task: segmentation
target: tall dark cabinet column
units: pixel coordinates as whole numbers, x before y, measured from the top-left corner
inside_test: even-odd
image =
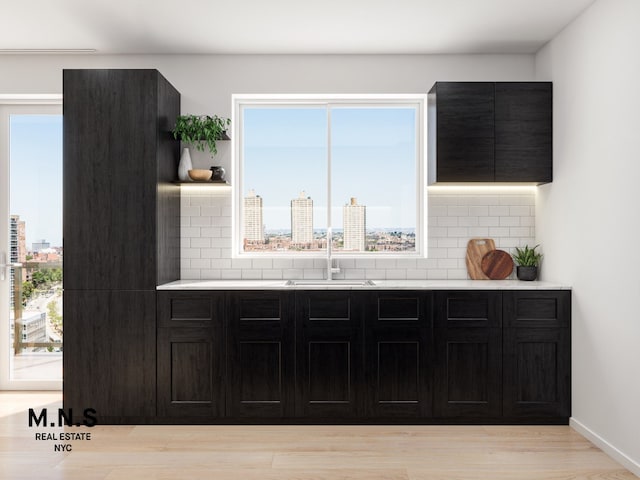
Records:
[[[156,415],[156,285],[179,279],[179,219],[180,207],[178,186],[173,185],[179,154],[179,145],[169,133],[180,110],[180,95],[157,70],[65,70],[63,76],[64,168],[64,374],[64,407],[80,412],[85,408],[95,408],[100,423],[119,423]]]

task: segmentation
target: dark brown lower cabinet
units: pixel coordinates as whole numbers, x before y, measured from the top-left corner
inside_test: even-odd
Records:
[[[366,418],[392,418],[396,417],[413,418],[431,417],[432,410],[432,377],[430,365],[433,359],[433,340],[431,324],[431,292],[402,291],[398,292],[374,292],[366,295],[364,309],[365,313],[364,328],[365,388],[363,393]]]
[[[362,411],[363,358],[362,353],[362,298],[360,294],[344,291],[302,291],[295,293],[297,350],[296,357],[296,413],[298,417],[351,418],[361,415]]]
[[[434,413],[435,417],[458,418],[481,418],[500,417],[502,412],[502,339],[501,316],[501,293],[494,291],[435,291],[435,361],[433,365],[435,379],[434,392]]]
[[[533,418],[568,418],[570,414],[570,367],[571,351],[570,326],[570,292],[526,291],[504,293],[504,374],[504,405],[503,412],[506,417]]]
[[[226,361],[224,335],[225,309],[224,295],[210,292],[173,292],[158,294],[157,399],[158,417],[193,417],[222,418],[225,412],[225,365]]]
[[[323,422],[510,423],[567,423],[570,413],[570,291],[318,291],[236,291],[158,292],[157,413],[160,421],[209,422]]]
[[[294,393],[295,367],[294,363],[295,345],[295,332],[292,314],[292,298],[288,293],[275,291],[261,291],[259,292],[235,292],[228,294],[227,375],[227,416],[235,418],[245,417],[254,418],[278,418],[294,416]]]
[[[64,374],[63,405],[65,409],[72,409],[75,417],[88,408],[95,409],[98,422],[103,424],[116,423],[135,423],[154,416],[156,408],[156,382],[155,371],[156,347],[154,326],[156,314],[155,291],[69,290],[64,291],[65,339],[63,360]]]

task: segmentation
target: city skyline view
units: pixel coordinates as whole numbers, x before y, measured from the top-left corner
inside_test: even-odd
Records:
[[[31,115],[21,114],[10,116],[10,215],[18,215],[25,223],[26,245],[31,246],[44,240],[52,247],[62,247],[62,115]]]
[[[243,202],[243,217],[242,234],[243,252],[274,252],[305,251],[310,252],[327,250],[328,230],[324,228],[315,228],[312,221],[314,201],[303,190],[297,198],[290,200],[290,229],[267,230],[263,223],[263,198],[251,189]],[[416,241],[415,229],[367,229],[367,206],[358,203],[356,197],[351,197],[349,203],[343,205],[342,228],[332,227],[331,244],[332,250],[357,253],[364,252],[398,252],[415,251]]]
[[[415,230],[417,223],[416,205],[417,137],[417,113],[415,105],[365,106],[319,105],[288,106],[244,106],[242,110],[242,164],[241,191],[244,198],[253,189],[262,199],[263,231],[268,232],[291,230],[291,202],[303,190],[313,201],[313,229],[318,232],[328,228],[329,208],[333,231],[341,230],[343,222],[343,207],[353,197],[367,207],[367,230]]]

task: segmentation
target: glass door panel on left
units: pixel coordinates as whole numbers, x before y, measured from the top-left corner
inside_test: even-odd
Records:
[[[60,105],[2,105],[0,109],[0,166],[2,173],[0,177],[0,213],[4,219],[0,232],[0,354],[3,358],[0,364],[0,389],[61,389],[63,344],[62,279],[62,118]]]

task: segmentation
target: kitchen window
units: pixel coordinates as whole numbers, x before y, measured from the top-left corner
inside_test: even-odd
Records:
[[[314,255],[373,256],[385,255],[418,256],[424,254],[425,204],[423,157],[424,127],[423,115],[426,96],[418,95],[336,96],[254,96],[234,95],[234,199],[233,204],[234,254],[244,256]]]

